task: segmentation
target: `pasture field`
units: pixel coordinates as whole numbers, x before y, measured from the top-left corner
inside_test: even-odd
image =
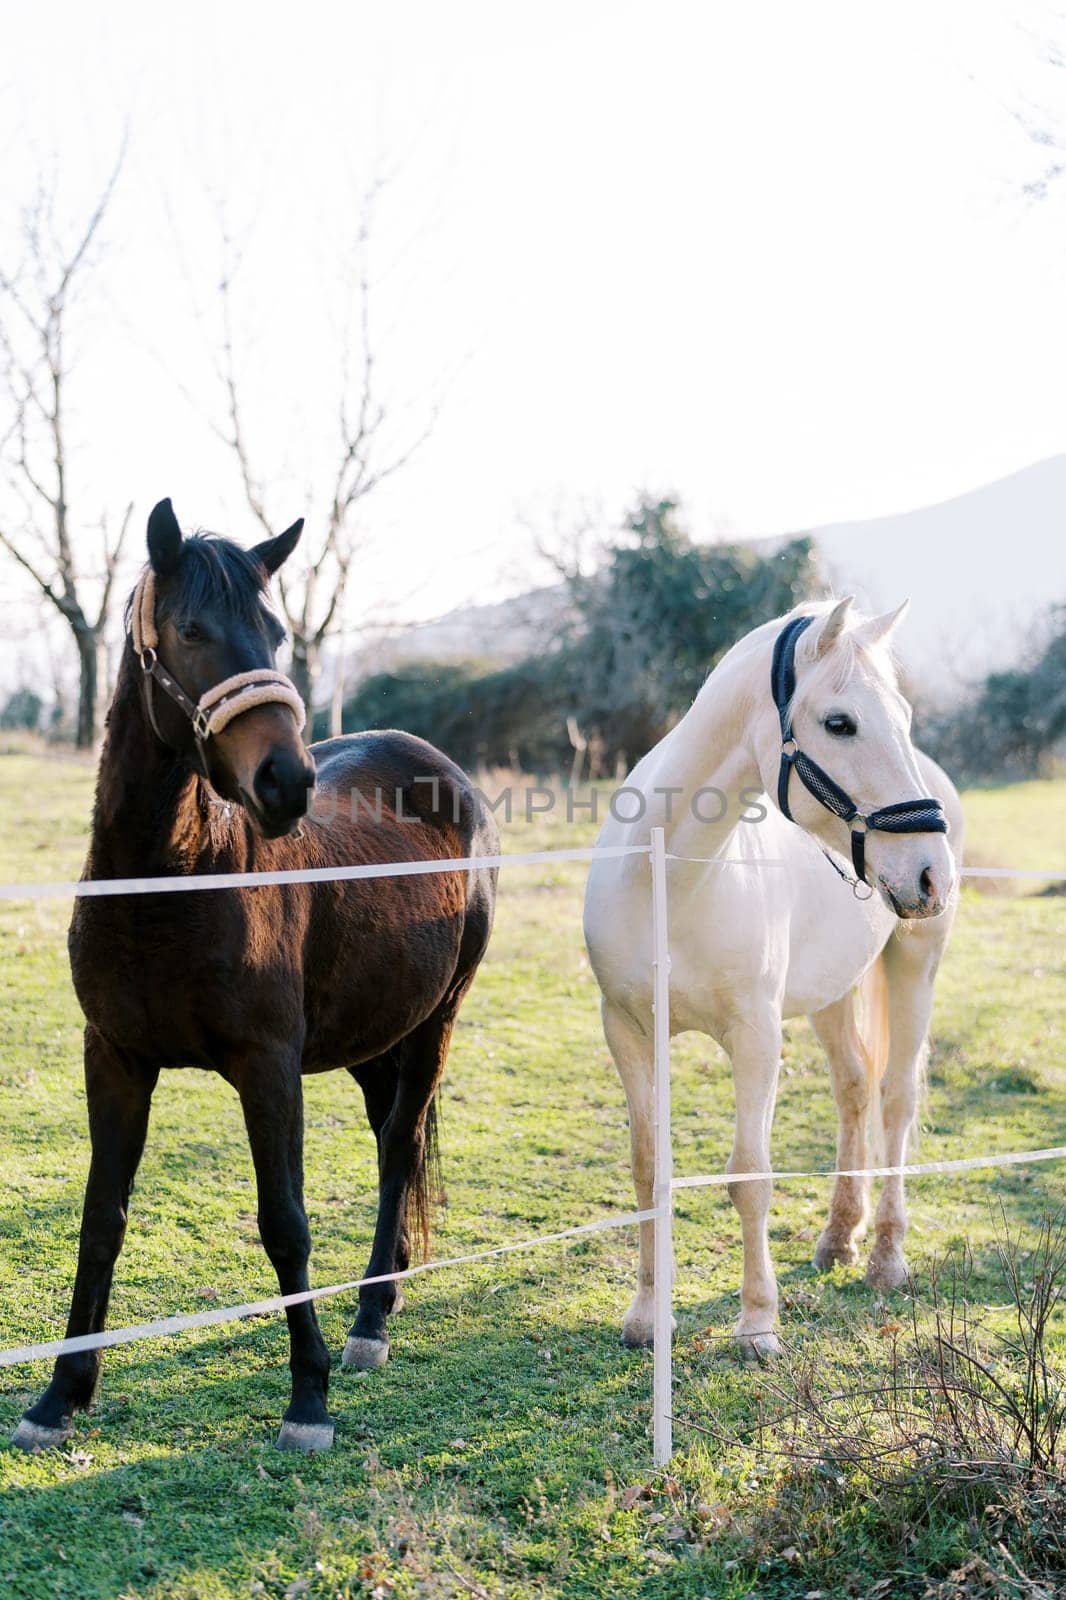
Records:
[[[631,1228],[415,1279],[384,1370],[333,1376],[336,1447],[321,1458],[278,1454],[273,1443],[288,1391],[284,1319],[265,1318],[108,1351],[98,1403],[63,1452],[31,1458],[0,1448],[0,1595],[6,1600],[235,1600],[247,1597],[643,1597],[1051,1595],[1020,1578],[1040,1537],[998,1508],[968,1518],[948,1499],[887,1497],[864,1471],[756,1453],[750,1431],[770,1404],[763,1372],[743,1369],[728,1342],[740,1272],[739,1229],[725,1193],[707,1189],[677,1197],[676,1463],[659,1475],[650,1469],[650,1353],[623,1351],[617,1333],[635,1278]],[[564,1227],[632,1205],[624,1099],[599,1030],[597,994],[580,939],[583,865],[550,863],[504,870],[495,940],[460,1019],[443,1094],[442,1145],[447,1198],[433,1246],[441,1257]],[[66,1316],[87,1157],[78,1014],[65,959],[66,901],[0,902],[0,1283],[0,1346],[57,1336]],[[1066,1137],[1066,899],[968,888],[939,985],[920,1160],[1049,1145]],[[251,1165],[236,1098],[221,1080],[192,1071],[162,1077],[111,1308],[113,1325],[274,1293],[274,1277],[258,1242]],[[853,1269],[816,1276],[809,1260],[827,1205],[827,1185],[814,1179],[779,1186],[771,1219],[788,1353],[780,1378],[812,1367],[827,1392],[877,1386],[911,1310],[905,1294],[876,1300]],[[350,1279],[364,1269],[373,1217],[374,1150],[357,1088],[343,1072],[306,1083],[307,1189],[316,1283]],[[912,1181],[910,1254],[920,1296],[933,1258],[968,1244],[974,1257],[968,1297],[996,1314],[1007,1298],[993,1249],[997,1207],[1023,1232],[1066,1196],[1065,1163]],[[76,877],[85,847],[93,775],[79,762],[24,753],[0,757],[0,880]],[[971,850],[986,863],[1066,870],[1066,782],[983,792],[970,798]],[[674,1045],[677,1172],[721,1171],[731,1142],[731,1093],[723,1057],[692,1035]],[[790,1024],[773,1147],[778,1166],[830,1167],[836,1126],[825,1068],[807,1024]],[[591,842],[592,827],[556,817],[504,830],[510,851]],[[5,1436],[47,1377],[45,1363],[0,1371],[0,1429]],[[353,1306],[345,1296],[320,1303],[321,1322],[337,1361]]]

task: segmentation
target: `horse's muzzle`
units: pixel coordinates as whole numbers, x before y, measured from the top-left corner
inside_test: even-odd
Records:
[[[880,883],[896,914],[903,920],[922,920],[940,915],[947,908],[954,882],[953,872],[945,873],[940,865],[929,862],[920,869],[916,883],[911,891],[905,891],[898,885],[890,885],[882,875]]]
[[[316,779],[315,765],[302,751],[277,746],[265,756],[256,770],[253,781],[253,794],[245,797],[255,825],[268,838],[281,837],[295,831],[308,810]]]

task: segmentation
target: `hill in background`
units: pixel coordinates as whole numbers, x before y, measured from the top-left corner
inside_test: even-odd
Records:
[[[928,698],[950,703],[988,672],[1010,666],[1025,655],[1052,602],[1066,599],[1066,455],[1059,455],[954,499],[905,513],[810,530],[827,572],[837,592],[855,592],[865,608],[884,611],[909,595],[912,609],[898,641],[903,662]],[[433,621],[399,628],[366,644],[349,659],[346,679],[350,685],[370,673],[417,661],[478,661],[506,665],[536,654],[555,638],[568,608],[565,586],[552,584],[495,604],[463,606]],[[756,541],[770,548],[781,540]]]
[[[854,589],[871,609],[884,610],[910,595],[912,609],[899,639],[900,653],[913,673],[941,672],[945,695],[990,672],[1012,665],[1024,656],[1051,603],[1066,601],[1066,456],[1060,454],[957,498],[908,513],[812,530],[814,538],[838,590]]]

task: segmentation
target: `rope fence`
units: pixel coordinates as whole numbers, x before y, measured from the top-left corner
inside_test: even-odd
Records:
[[[125,1328],[0,1350],[0,1369],[39,1359],[122,1345],[150,1337],[165,1337],[191,1328],[200,1328],[280,1312],[289,1307],[353,1291],[365,1286],[405,1280],[431,1271],[470,1264],[522,1251],[539,1245],[555,1243],[653,1219],[658,1212],[651,1210],[620,1214],[521,1241],[420,1264],[394,1273],[365,1277],[295,1293],[189,1314],[180,1314]]]
[[[90,898],[190,892],[363,880],[391,877],[412,876],[554,862],[571,862],[631,856],[650,856],[654,847],[650,844],[582,847],[545,851],[385,863],[360,863],[352,865],[248,872],[107,879],[0,883],[0,900],[37,900],[55,898]],[[788,867],[793,870],[822,871],[820,863],[795,863],[782,858],[757,857],[747,858],[681,856],[666,851],[664,858],[668,862],[721,867]],[[1014,879],[1047,882],[1066,882],[1066,872],[1000,867],[963,867],[959,874],[961,878]]]
[[[486,856],[256,872],[100,880],[0,884],[0,900],[32,900],[191,892],[359,880],[609,858],[649,856],[652,877],[653,1027],[655,1132],[655,1177],[652,1208],[611,1215],[554,1232],[425,1263],[393,1273],[361,1278],[230,1306],[164,1317],[140,1324],[0,1350],[0,1369],[48,1358],[116,1346],[280,1312],[293,1305],[349,1293],[366,1286],[411,1278],[433,1271],[469,1265],[542,1246],[649,1222],[654,1223],[656,1250],[653,1333],[653,1446],[655,1465],[663,1466],[673,1457],[671,1269],[661,1264],[672,1262],[674,1196],[678,1191],[751,1182],[851,1178],[915,1177],[1066,1160],[1066,1145],[886,1167],[719,1173],[673,1177],[670,1096],[669,956],[667,866],[676,863],[723,866],[795,866],[791,863],[765,858],[697,858],[667,853],[663,828],[652,828],[649,844],[587,847]],[[962,868],[961,877],[1066,882],[1066,873],[998,867]]]

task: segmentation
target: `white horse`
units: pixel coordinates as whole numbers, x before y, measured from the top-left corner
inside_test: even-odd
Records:
[[[646,844],[653,825],[665,829],[669,861],[670,1032],[694,1030],[713,1036],[732,1060],[737,1119],[728,1172],[767,1172],[784,1018],[806,1013],[825,1050],[839,1116],[838,1169],[865,1168],[867,1119],[879,1090],[885,1165],[902,1163],[917,1108],[937,967],[952,926],[961,858],[962,812],[948,776],[910,742],[910,708],[898,689],[886,643],[906,608],[869,620],[854,615],[851,599],[805,606],[748,634],[722,658],[685,716],[635,768],[599,836],[601,845]],[[647,855],[594,860],[586,893],[585,936],[600,989],[605,1034],[628,1097],[633,1172],[639,1206],[651,1208],[654,1182],[650,870]],[[776,1354],[777,1285],[768,1249],[769,1180],[730,1185],[744,1237],[741,1312],[734,1332],[744,1356],[761,1359]],[[814,1258],[817,1267],[855,1263],[867,1220],[868,1182],[839,1177]],[[865,1279],[877,1290],[899,1287],[907,1275],[903,1181],[885,1178]],[[622,1323],[625,1344],[647,1344],[652,1336],[654,1224],[641,1224],[638,1290]],[[870,893],[845,871],[850,858]]]

